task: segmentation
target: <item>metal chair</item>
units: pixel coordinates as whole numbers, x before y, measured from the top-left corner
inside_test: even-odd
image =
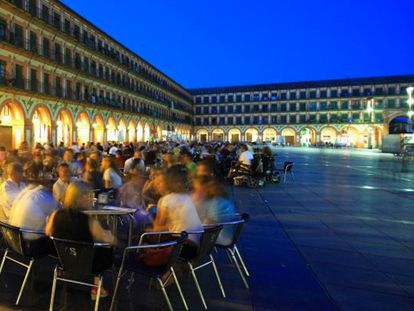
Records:
[[[196,287],[204,308],[207,310],[207,305],[203,294],[197,277],[195,273],[198,270],[211,264],[213,268],[217,281],[223,297],[225,299],[226,295],[212,254],[211,254],[216,242],[219,235],[223,227],[222,225],[213,225],[211,226],[206,226],[203,231],[197,232],[193,231],[187,233],[192,234],[200,234],[200,243],[196,253],[194,257],[189,257],[179,256],[185,260],[189,268]],[[206,258],[210,258],[206,261],[205,260]]]
[[[283,169],[279,170],[278,170],[283,176],[283,181],[284,183],[288,180],[287,179],[288,174],[291,178],[293,182],[294,179],[293,168],[294,163],[290,161],[285,161],[284,164]]]
[[[160,286],[169,310],[173,310],[170,300],[166,291],[165,286],[169,281],[172,276],[173,278],[178,290],[185,309],[189,310],[174,270],[173,266],[177,261],[184,243],[189,235],[185,232],[178,233],[168,232],[149,232],[142,235],[140,239],[139,245],[135,245],[124,248],[122,259],[119,262],[115,261],[115,265],[119,267],[119,269],[113,294],[110,310],[112,310],[115,306],[117,293],[121,279],[128,272],[139,274],[148,278],[157,280]],[[150,264],[144,260],[142,256],[151,251],[158,252],[165,252],[165,257],[162,263],[154,264]],[[158,243],[144,244],[146,237],[158,237]],[[168,271],[170,274],[164,282],[162,278]]]
[[[246,288],[250,288],[249,287],[246,277],[249,277],[249,273],[247,268],[236,245],[241,235],[242,230],[244,226],[250,219],[250,215],[246,213],[240,214],[240,219],[234,221],[224,222],[218,224],[223,226],[223,230],[232,230],[232,235],[230,243],[221,244],[223,243],[216,243],[215,246],[216,248],[225,250],[229,258],[231,263],[235,265]]]
[[[29,246],[28,242],[24,240],[23,235],[24,233],[42,236],[38,239],[31,242],[37,242],[38,247],[39,246],[50,242],[49,238],[45,237],[43,232],[34,230],[24,229],[1,222],[0,223],[0,227],[4,243],[6,247],[0,267],[0,276],[2,272],[7,259],[25,268],[26,272],[17,298],[15,303],[17,306],[20,302],[24,288],[26,284],[32,268],[35,259],[46,257],[50,253],[47,251],[39,251],[39,249],[47,249],[46,247],[37,249]],[[15,255],[12,258],[11,255]]]
[[[55,267],[53,279],[49,310],[52,311],[53,309],[57,281],[59,281],[96,288],[97,288],[97,296],[94,310],[97,311],[99,307],[100,294],[102,286],[102,271],[96,271],[96,265],[100,263],[96,254],[101,250],[107,250],[109,256],[112,251],[112,245],[108,243],[84,242],[61,239],[52,237],[59,259],[59,264]],[[99,281],[98,285],[83,281],[91,276],[98,277]],[[106,269],[101,267],[99,270]]]

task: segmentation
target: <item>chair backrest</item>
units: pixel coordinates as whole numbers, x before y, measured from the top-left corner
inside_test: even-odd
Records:
[[[289,161],[285,161],[287,162],[284,162],[284,172],[287,173],[291,171],[293,167],[293,162]]]
[[[111,247],[109,243],[104,243],[84,242],[69,240],[61,239],[52,237],[59,259],[60,265],[64,272],[76,275],[87,276],[92,275],[94,259],[97,248],[102,247],[106,248]]]
[[[200,243],[197,255],[197,258],[204,258],[204,257],[209,255],[214,247],[217,240],[223,227],[222,225],[215,225],[213,226],[208,226],[204,228],[204,232],[202,233],[201,234],[200,239]]]
[[[25,257],[26,257],[26,249],[25,244],[23,238],[22,232],[19,227],[13,226],[9,224],[2,222],[0,222],[0,227],[4,240],[4,242],[8,248],[17,253]]]
[[[231,228],[233,234],[231,238],[231,242],[226,245],[222,245],[225,246],[231,247],[233,246],[237,243],[241,235],[241,233],[245,224],[250,220],[250,215],[246,213],[243,213],[240,215],[240,219],[233,221],[220,223],[223,227],[225,229]]]

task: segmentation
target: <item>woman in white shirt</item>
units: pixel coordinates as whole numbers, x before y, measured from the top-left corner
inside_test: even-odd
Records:
[[[112,157],[107,157],[102,160],[102,171],[103,173],[104,187],[107,188],[119,189],[122,185],[122,179],[121,174],[116,165]]]

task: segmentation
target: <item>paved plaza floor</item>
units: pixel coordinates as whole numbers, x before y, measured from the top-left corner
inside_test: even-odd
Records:
[[[235,269],[231,267],[223,254],[216,254],[227,295],[226,299],[222,299],[212,272],[207,269],[200,271],[200,279],[210,310],[408,310],[414,310],[414,161],[405,161],[373,151],[359,151],[289,148],[276,148],[278,165],[287,160],[294,161],[295,180],[282,184],[272,184],[260,189],[230,188],[232,197],[241,211],[250,213],[252,217],[243,234],[239,247],[250,271],[250,290],[245,289]],[[165,310],[161,293],[155,289],[149,292],[146,280],[137,279],[134,287],[128,292],[123,284],[117,310]],[[30,282],[22,302],[21,310],[47,310],[50,294],[50,281],[52,277],[52,263],[43,262],[36,267],[35,281]],[[60,286],[56,299],[56,310],[92,310],[87,291]],[[0,276],[0,310],[14,309],[11,302],[16,298],[18,282],[22,280],[22,273],[13,268],[13,272]],[[184,277],[181,282],[191,310],[203,310],[190,277]],[[183,310],[177,293],[172,286],[169,292],[176,310]],[[108,309],[108,299],[103,299],[100,310]]]

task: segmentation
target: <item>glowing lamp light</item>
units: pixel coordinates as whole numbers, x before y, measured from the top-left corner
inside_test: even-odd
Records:
[[[11,123],[11,119],[10,115],[4,115],[3,118],[2,118],[5,124],[10,124]]]
[[[407,115],[408,115],[409,118],[412,118],[413,114],[414,116],[414,111],[410,111],[412,110],[408,111]]]
[[[63,121],[59,120],[56,122],[58,127],[61,127],[62,126],[62,122]]]
[[[94,122],[92,125],[93,128],[96,128],[97,126],[96,122],[95,124]]]
[[[411,87],[407,87],[406,91],[407,91],[408,96],[412,97],[410,95],[413,93],[414,89],[414,87],[410,86]]]

